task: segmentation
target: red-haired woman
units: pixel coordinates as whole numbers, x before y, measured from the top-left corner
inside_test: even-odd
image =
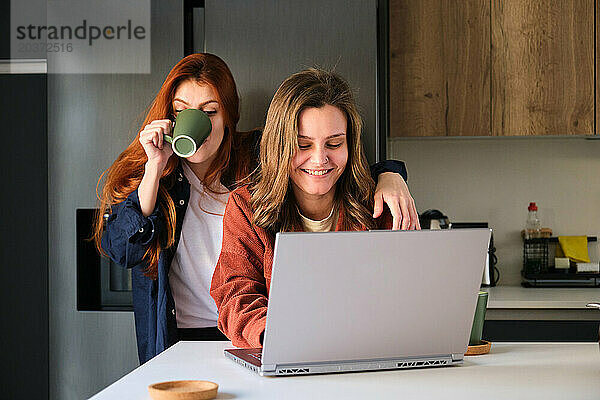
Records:
[[[256,167],[260,132],[238,132],[236,126],[239,119],[239,101],[233,76],[227,66],[219,57],[209,54],[193,54],[182,59],[170,72],[150,107],[141,130],[134,140],[103,175],[105,179],[100,196],[100,207],[95,222],[95,240],[97,248],[123,267],[132,268],[132,288],[139,361],[143,363],[179,340],[227,340],[217,328],[217,308],[209,293],[211,278],[221,250],[224,210],[231,190]],[[375,199],[381,209],[385,200],[396,217],[396,223],[407,230],[419,226],[414,203],[402,178],[394,172],[406,173],[401,162],[388,161],[373,167],[374,173],[380,174],[380,186]],[[192,157],[183,160],[174,155],[170,145],[163,141],[163,135],[171,133],[172,119],[182,110],[189,108],[201,109],[210,116],[213,131]]]

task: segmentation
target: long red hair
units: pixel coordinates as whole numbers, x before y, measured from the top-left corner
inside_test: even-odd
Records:
[[[199,53],[186,56],[172,68],[151,105],[143,122],[142,127],[157,119],[165,119],[174,115],[173,104],[174,94],[180,84],[191,79],[198,83],[211,85],[216,92],[223,111],[225,130],[222,142],[203,180],[204,185],[209,191],[215,181],[226,172],[240,181],[249,174],[250,150],[242,144],[249,134],[237,132],[236,127],[239,120],[239,99],[234,79],[229,69],[223,60],[213,54]],[[139,186],[144,173],[147,156],[139,140],[139,131],[135,138],[110,167],[100,176],[97,186],[97,194],[99,201],[98,211],[94,221],[94,231],[93,238],[97,248],[102,254],[106,254],[101,247],[101,240],[105,213],[109,212],[112,205],[122,202]],[[160,251],[174,244],[176,222],[174,201],[167,191],[173,183],[173,173],[181,160],[174,154],[166,164],[159,186],[157,199],[161,213],[165,219],[166,231],[162,238],[157,236],[144,255],[144,259],[147,264],[146,275],[153,279],[157,279],[157,269]],[[105,181],[99,194],[98,189],[104,177]],[[236,152],[232,158],[232,148]]]

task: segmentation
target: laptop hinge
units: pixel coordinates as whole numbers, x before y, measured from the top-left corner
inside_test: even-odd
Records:
[[[276,365],[274,364],[262,364],[261,367],[262,370],[265,371],[275,371],[276,369]]]

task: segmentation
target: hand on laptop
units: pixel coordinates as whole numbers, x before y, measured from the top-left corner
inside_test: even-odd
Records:
[[[377,218],[383,213],[384,207],[384,201],[389,208],[393,218],[393,224],[392,229],[413,230],[421,230],[418,215],[416,209],[414,200],[411,195],[407,185],[403,178],[398,174],[390,172],[380,174],[375,193],[374,213],[372,217]]]

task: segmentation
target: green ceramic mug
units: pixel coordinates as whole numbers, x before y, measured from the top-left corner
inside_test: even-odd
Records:
[[[164,135],[164,139],[172,145],[174,153],[181,157],[189,157],[193,155],[210,134],[212,127],[210,119],[206,113],[198,109],[185,109],[178,113],[173,130],[172,136]]]
[[[478,295],[478,299],[471,332],[470,336],[469,345],[480,345],[481,343],[483,328],[484,324],[488,298],[488,292],[480,291]]]

